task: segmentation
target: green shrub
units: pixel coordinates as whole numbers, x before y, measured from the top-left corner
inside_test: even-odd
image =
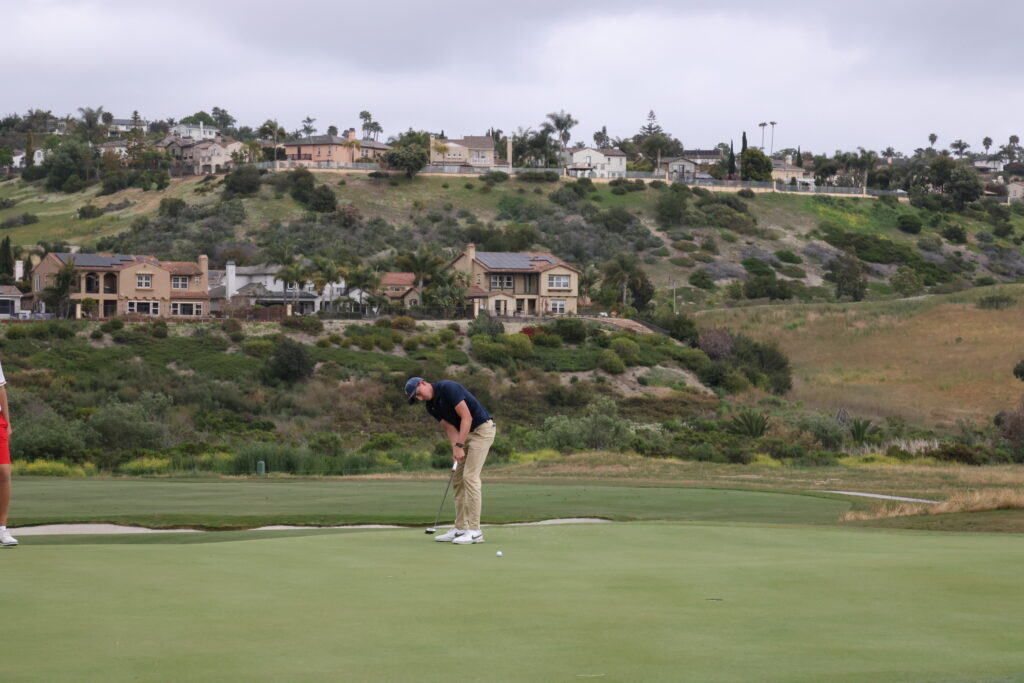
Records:
[[[748,258],[741,261],[741,264],[747,272],[756,277],[767,277],[774,278],[775,273],[771,266],[766,262],[757,258]]]
[[[923,224],[920,218],[914,214],[900,214],[897,219],[897,228],[901,231],[910,234],[917,234],[921,232]]]
[[[760,438],[767,432],[769,425],[769,420],[766,415],[748,409],[741,411],[730,419],[728,424],[728,428],[732,433],[753,438]]]
[[[95,473],[95,468],[90,462],[87,467],[69,465],[63,462],[37,459],[30,462],[20,461],[15,462],[13,468],[14,473],[20,476],[42,476],[65,477],[81,477]]]
[[[119,470],[123,473],[134,476],[158,474],[165,474],[170,472],[172,463],[171,458],[167,457],[151,456],[143,456],[122,465]]]
[[[753,199],[757,196],[751,189],[747,188],[743,188],[737,192],[737,195],[745,199]]]
[[[597,364],[600,369],[611,374],[620,374],[626,371],[626,366],[621,357],[614,351],[610,349],[605,349],[600,352]]]
[[[321,334],[324,328],[323,323],[319,318],[311,316],[290,316],[281,322],[282,328],[297,330],[307,334],[315,336]]]
[[[289,382],[300,381],[312,375],[314,368],[314,362],[305,346],[289,339],[282,339],[276,345],[266,363],[266,371],[269,378]]]
[[[80,207],[78,211],[78,215],[79,219],[89,219],[98,217],[103,215],[104,212],[101,208],[91,204],[87,204]]]
[[[786,264],[778,268],[778,273],[788,277],[802,279],[806,278],[806,272],[798,266]]]
[[[1016,302],[1015,298],[1004,294],[986,296],[979,299],[976,304],[978,309],[1001,310],[1014,306]]]
[[[234,318],[227,318],[221,322],[221,327],[224,332],[229,334],[231,333],[242,332],[243,328],[242,322]]]
[[[780,250],[773,253],[781,262],[792,264],[799,264],[803,262],[803,260],[800,256],[789,250]]]
[[[799,429],[808,433],[825,448],[836,449],[840,447],[846,439],[847,431],[833,418],[821,415],[807,415],[798,420],[797,425]]]
[[[397,316],[389,322],[392,328],[405,331],[410,331],[414,330],[416,326],[416,322],[412,317],[406,316]]]
[[[244,354],[256,358],[267,358],[273,353],[275,346],[274,342],[268,339],[253,339],[242,344],[241,349]]]
[[[481,311],[475,319],[468,324],[466,335],[472,337],[479,334],[486,334],[494,337],[504,332],[504,326],[501,321],[494,319],[487,311]]]
[[[612,340],[610,348],[622,361],[626,365],[636,365],[640,357],[640,346],[633,340],[623,337],[619,337]]]
[[[561,318],[554,321],[551,331],[567,343],[576,344],[582,343],[587,338],[587,331],[585,323],[581,320],[576,318]]]

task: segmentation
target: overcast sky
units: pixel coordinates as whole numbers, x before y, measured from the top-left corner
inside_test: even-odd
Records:
[[[330,126],[359,128],[358,112],[369,110],[388,136],[411,127],[445,133],[451,137],[538,126],[549,112],[566,110],[581,122],[572,131],[573,141],[592,144],[592,133],[605,125],[613,138],[633,135],[653,109],[663,127],[690,148],[706,148],[747,134],[751,145],[761,144],[760,121],[775,121],[774,149],[799,146],[818,152],[892,146],[909,154],[936,132],[940,148],[961,137],[977,152],[985,135],[1002,145],[1011,134],[1023,135],[1024,95],[1015,36],[1024,16],[1024,2],[974,4],[949,0],[863,0],[855,3],[649,0],[633,3],[618,0],[493,2],[390,0],[362,3],[309,0],[145,3],[120,0],[20,0],[3,3],[5,63],[0,76],[0,114],[45,108],[57,115],[76,114],[79,106],[102,107],[122,119],[136,109],[146,119],[179,118],[217,105],[253,128],[272,117],[292,131],[309,115],[322,134]],[[771,127],[766,128],[764,147],[771,148]]]

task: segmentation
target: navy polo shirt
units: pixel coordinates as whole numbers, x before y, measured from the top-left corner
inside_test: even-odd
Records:
[[[444,420],[458,429],[461,423],[461,419],[455,409],[458,404],[465,400],[472,418],[472,430],[493,418],[490,414],[482,405],[467,389],[457,382],[450,380],[443,380],[432,383],[434,394],[433,399],[424,402],[427,412],[438,421]]]

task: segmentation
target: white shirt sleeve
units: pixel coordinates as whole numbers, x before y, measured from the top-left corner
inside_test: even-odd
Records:
[[[4,374],[3,375],[2,365],[0,365],[0,386],[5,386],[6,384],[6,380]]]

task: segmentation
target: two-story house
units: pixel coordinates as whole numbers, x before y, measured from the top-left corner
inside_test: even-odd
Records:
[[[220,129],[212,126],[206,126],[201,122],[196,124],[186,124],[180,123],[170,127],[169,132],[170,135],[183,138],[192,138],[196,140],[209,139],[214,139],[220,135]]]
[[[157,145],[163,147],[174,161],[174,165],[179,173],[201,175],[225,172],[234,165],[234,156],[243,150],[243,143],[229,138],[224,137],[215,139],[168,138]]]
[[[407,307],[419,305],[421,301],[420,291],[416,282],[416,274],[409,272],[385,272],[381,278],[380,285],[381,292],[391,304]]]
[[[802,167],[793,165],[789,160],[782,160],[772,159],[772,167],[771,176],[774,181],[788,184],[794,181],[798,181],[810,177],[810,173]]]
[[[357,140],[355,128],[346,129],[344,136],[323,135],[304,138],[283,143],[286,157],[289,161],[300,162],[311,165],[327,162],[338,164],[350,164],[362,161],[372,161],[389,150],[390,146],[368,138]]]
[[[567,174],[574,177],[607,178],[626,178],[626,154],[616,148],[604,148],[582,147],[569,150],[570,154],[567,165]]]
[[[208,257],[200,255],[198,262],[162,262],[151,256],[111,254],[76,254],[50,252],[32,270],[32,296],[38,306],[42,300],[44,290],[51,285],[57,272],[72,262],[78,277],[69,294],[76,317],[83,315],[82,303],[88,299],[96,301],[96,314],[102,317],[125,316],[180,317],[187,318],[209,315],[208,276]]]
[[[212,310],[216,313],[227,313],[231,310],[259,306],[290,305],[294,314],[309,315],[327,309],[344,297],[362,296],[362,292],[347,291],[344,279],[329,283],[319,292],[311,281],[299,283],[285,283],[278,275],[282,267],[275,264],[260,264],[252,266],[238,266],[230,260],[223,271],[211,271],[209,293]]]
[[[687,183],[693,181],[696,176],[698,164],[692,160],[685,157],[667,157],[661,159],[661,170],[667,173],[667,180]]]
[[[480,310],[486,310],[495,315],[575,314],[578,309],[580,270],[549,253],[537,252],[478,252],[474,244],[469,244],[464,252],[448,266],[468,275],[470,286],[467,294],[473,305],[474,317]]]
[[[149,121],[140,119],[136,122],[131,119],[123,119],[113,118],[107,128],[109,137],[116,137],[126,135],[136,129],[142,131],[143,133],[147,131],[149,127]]]
[[[494,141],[492,137],[485,135],[483,136],[469,136],[459,139],[451,139],[431,138],[430,151],[430,163],[440,165],[483,167],[490,167],[495,165]]]

